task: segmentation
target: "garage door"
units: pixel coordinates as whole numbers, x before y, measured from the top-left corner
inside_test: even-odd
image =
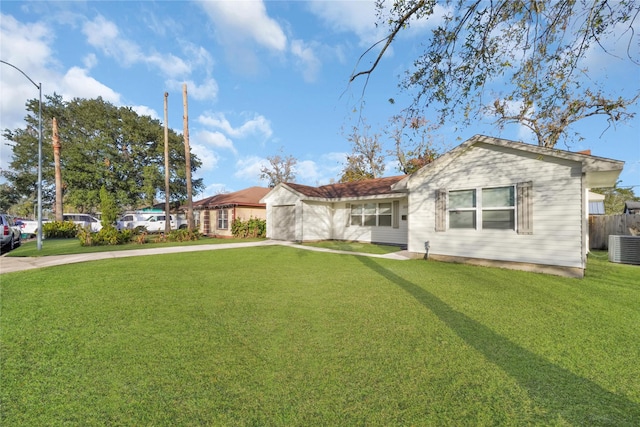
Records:
[[[273,222],[272,226],[273,233],[272,238],[278,240],[284,240],[291,241],[295,240],[295,206],[291,205],[284,206],[273,206]]]

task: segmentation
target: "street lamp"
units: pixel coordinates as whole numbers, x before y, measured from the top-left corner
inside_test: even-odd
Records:
[[[0,62],[10,66],[18,71],[22,74],[35,86],[39,89],[39,111],[38,115],[39,119],[39,127],[38,131],[39,135],[38,140],[38,169],[37,192],[37,218],[38,226],[36,236],[37,234],[37,250],[42,250],[42,84],[40,83],[36,84],[26,73],[14,65],[0,59]]]

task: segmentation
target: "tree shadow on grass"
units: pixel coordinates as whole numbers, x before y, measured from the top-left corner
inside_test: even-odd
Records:
[[[640,425],[640,405],[622,396],[614,394],[592,381],[577,375],[514,343],[461,312],[455,310],[430,292],[390,271],[369,257],[356,257],[366,266],[403,289],[433,313],[456,334],[490,361],[512,377],[547,414],[547,422],[557,422],[561,420],[576,425],[591,425],[632,426]]]

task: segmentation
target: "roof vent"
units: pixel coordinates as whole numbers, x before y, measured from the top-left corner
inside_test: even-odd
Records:
[[[640,265],[640,236],[618,235],[609,235],[609,262]]]

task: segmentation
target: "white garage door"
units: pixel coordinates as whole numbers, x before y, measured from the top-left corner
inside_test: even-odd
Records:
[[[276,240],[282,240],[291,241],[295,240],[295,206],[291,205],[284,206],[273,206],[273,222],[272,226],[273,234],[272,238]]]

